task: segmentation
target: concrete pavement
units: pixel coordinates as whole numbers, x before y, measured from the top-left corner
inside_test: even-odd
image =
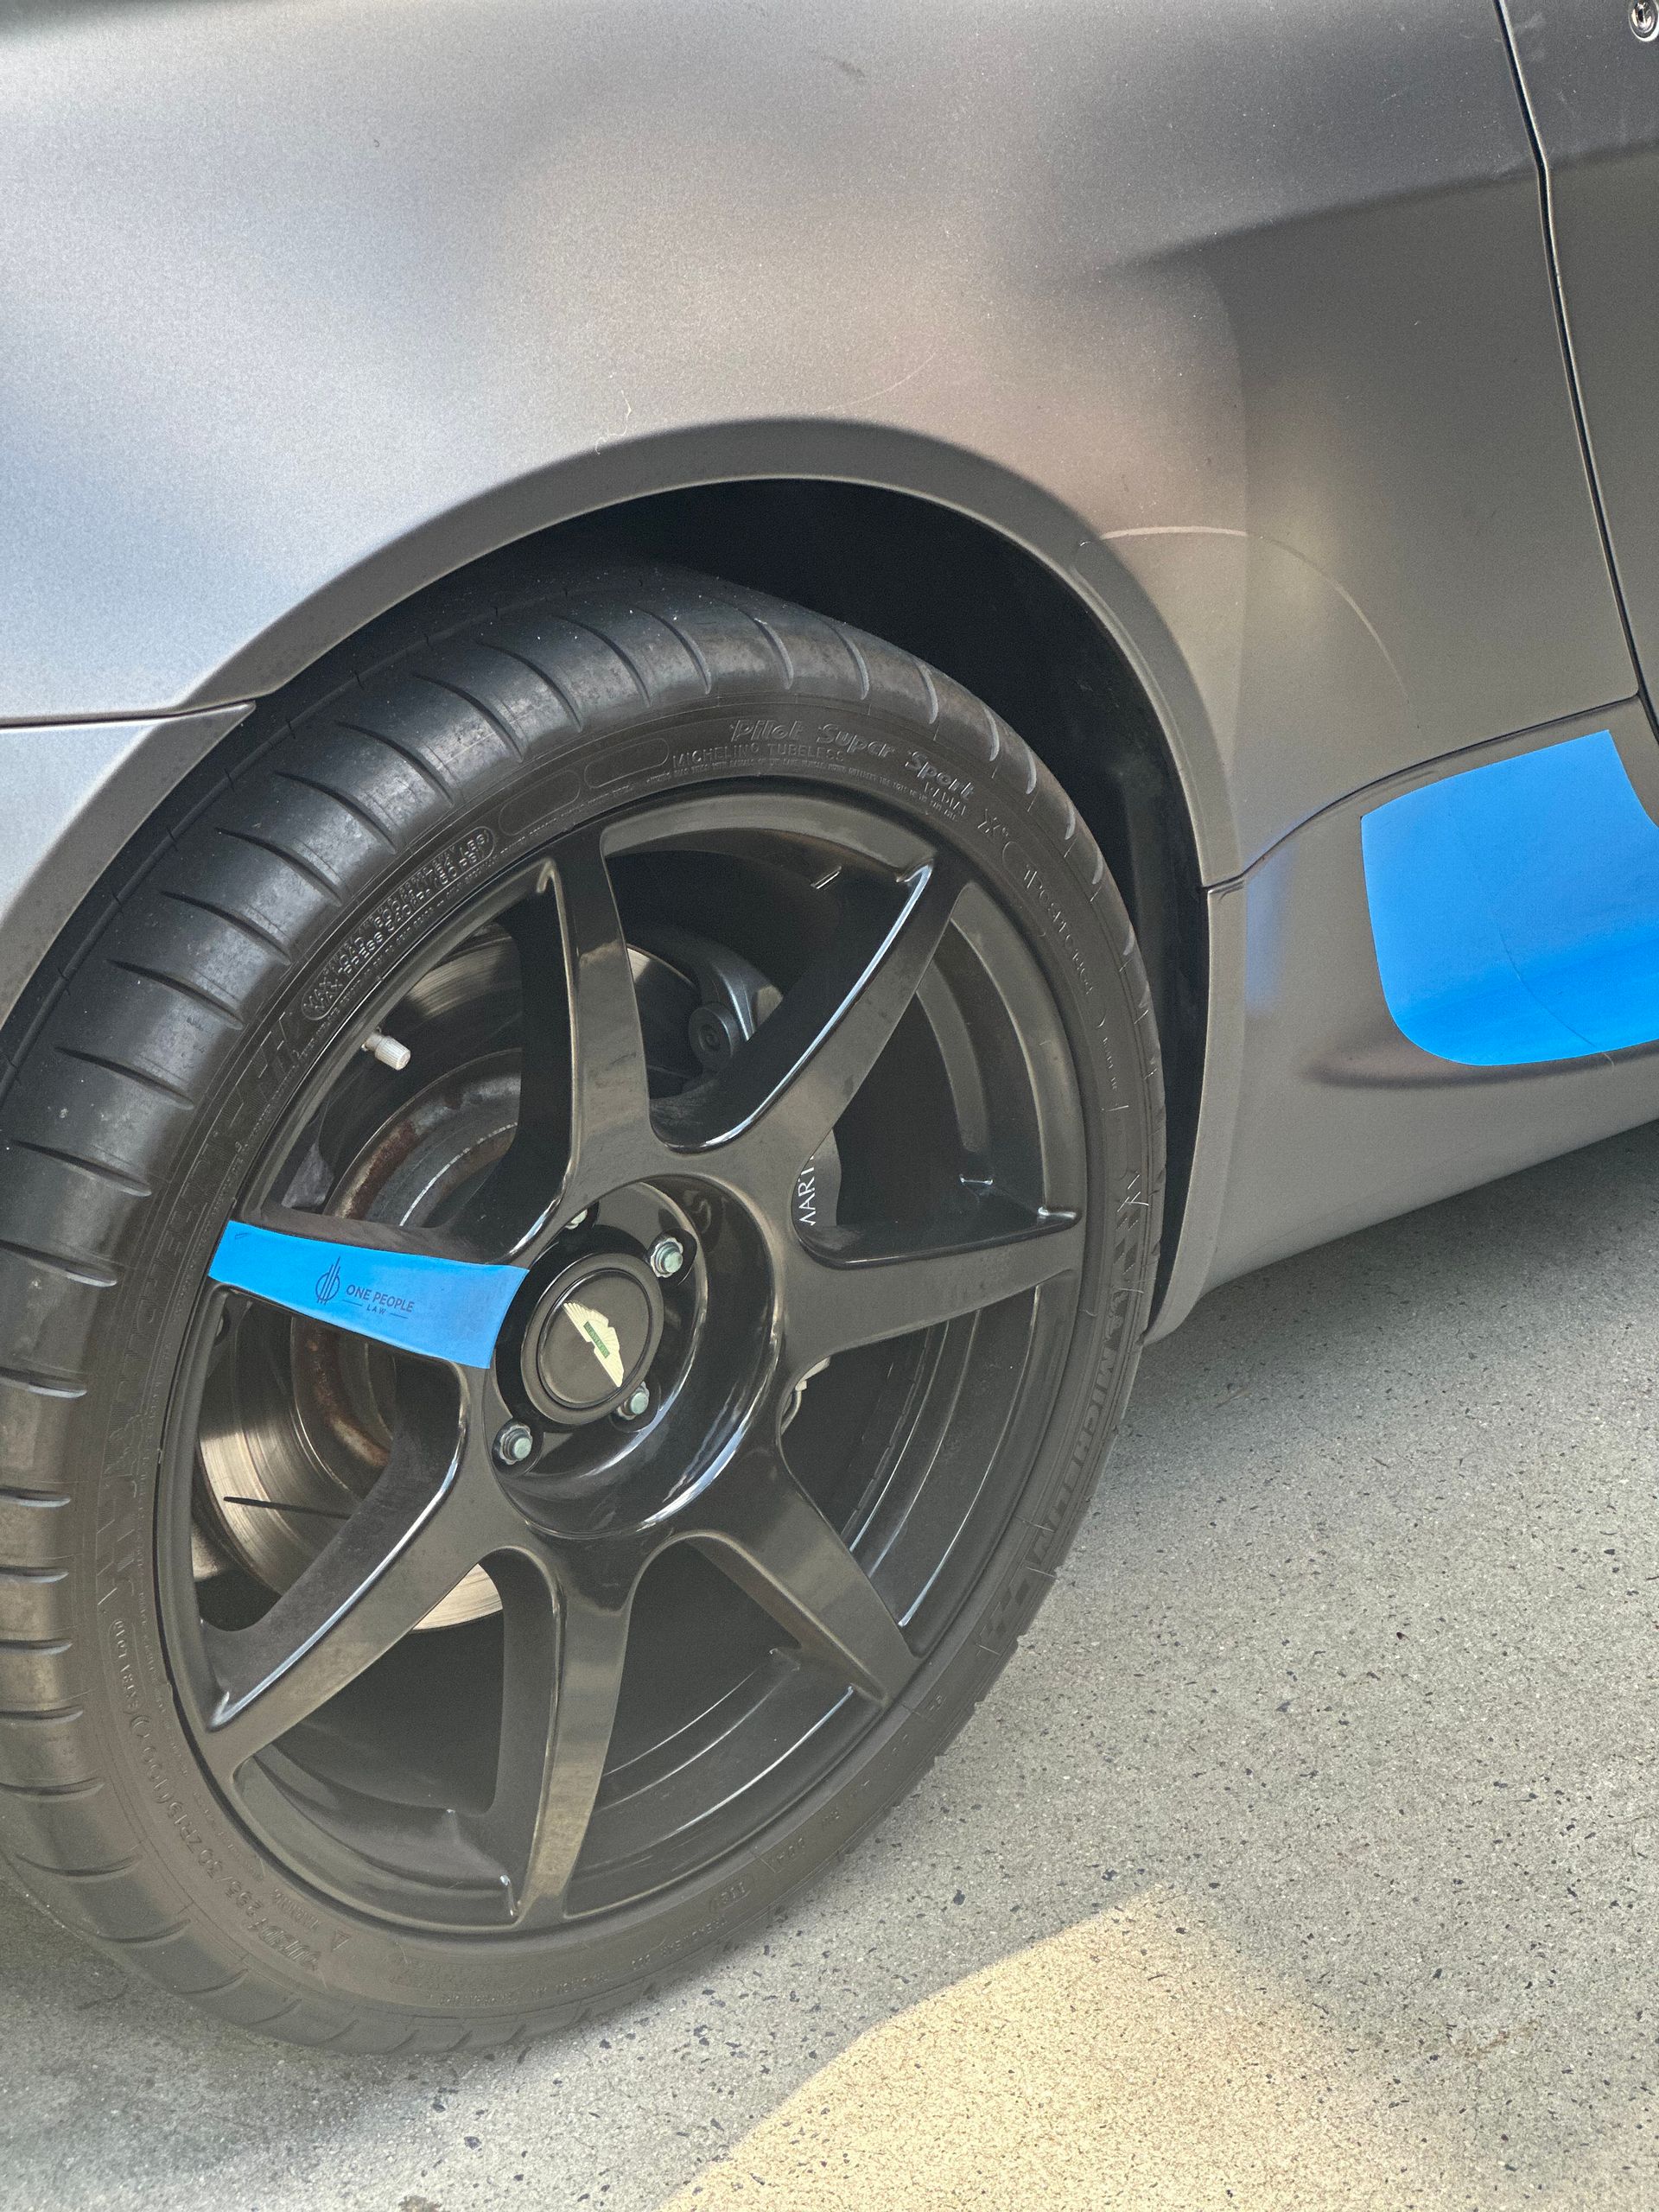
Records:
[[[1130,1421],[1060,1586],[977,1722],[877,1836],[755,1942],[607,2025],[506,2058],[461,2063],[340,2061],[236,2037],[163,1999],[0,1894],[0,2205],[245,2212],[461,2212],[461,2207],[602,2207],[612,2212],[1142,2207],[1173,2212],[1649,2208],[1659,2201],[1653,2102],[1659,1972],[1654,1745],[1659,1711],[1659,1440],[1655,1389],[1659,1236],[1659,1130],[1646,1130],[1295,1261],[1222,1291],[1146,1362]]]

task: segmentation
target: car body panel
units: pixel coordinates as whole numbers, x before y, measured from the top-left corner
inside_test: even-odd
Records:
[[[716,0],[288,4],[192,5],[25,9],[7,19],[0,148],[10,356],[0,461],[12,494],[0,517],[0,721],[136,715],[268,692],[382,607],[498,543],[636,492],[781,469],[919,488],[1019,537],[1076,583],[1147,677],[1189,790],[1204,874],[1224,880],[1319,807],[1382,773],[1633,689],[1560,358],[1532,156],[1500,26],[1486,0],[1415,0],[1372,11],[1315,0],[1179,11],[1150,1],[838,0],[804,18]]]

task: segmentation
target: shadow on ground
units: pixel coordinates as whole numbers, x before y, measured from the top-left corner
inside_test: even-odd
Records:
[[[1645,2208],[1659,2199],[1650,2111],[1659,1952],[1652,1783],[1659,1623],[1654,1285],[1659,1275],[1659,1130],[1642,1131],[1285,1264],[1220,1292],[1146,1363],[1128,1426],[1058,1590],[983,1713],[910,1802],[834,1876],[747,1946],[610,2024],[504,2060],[376,2063],[290,2051],[200,2022],[0,1894],[0,2050],[9,2078],[0,2133],[0,2204],[278,2212],[512,2206],[865,2208],[1044,2204],[1299,2212],[1300,2207]]]

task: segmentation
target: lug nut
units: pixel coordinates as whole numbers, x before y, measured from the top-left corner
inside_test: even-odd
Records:
[[[663,1236],[654,1244],[649,1254],[649,1262],[653,1273],[660,1279],[670,1279],[677,1274],[684,1266],[685,1255],[684,1248],[678,1240],[671,1236]]]
[[[651,1394],[648,1386],[642,1384],[636,1388],[618,1410],[619,1416],[631,1420],[639,1420],[648,1412],[651,1403]]]
[[[531,1457],[535,1448],[535,1437],[530,1427],[522,1422],[512,1422],[504,1427],[495,1440],[494,1454],[499,1463],[506,1467],[519,1466]]]

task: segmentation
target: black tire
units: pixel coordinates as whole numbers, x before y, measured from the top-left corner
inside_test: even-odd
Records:
[[[300,2042],[367,2052],[486,2046],[581,2019],[752,1923],[875,1823],[958,1729],[1011,1653],[1062,1559],[1125,1405],[1151,1294],[1162,1188],[1161,1090],[1148,990],[1124,907],[1090,836],[1052,777],[989,709],[906,653],[801,610],[677,573],[651,570],[547,582],[517,606],[463,610],[445,632],[264,713],[264,738],[188,820],[173,819],[35,1025],[0,1116],[0,1840],[22,1885],[55,1918],[226,2019]],[[392,972],[418,960],[480,887],[569,828],[662,792],[836,793],[962,855],[1029,950],[1067,1039],[1087,1152],[1086,1265],[1017,1499],[901,1697],[865,1716],[835,1770],[706,1863],[638,1900],[546,1928],[460,1933],[348,1902],[258,1839],[207,1773],[178,1682],[165,1596],[170,1507],[159,1471],[207,1262],[254,1162]]]

